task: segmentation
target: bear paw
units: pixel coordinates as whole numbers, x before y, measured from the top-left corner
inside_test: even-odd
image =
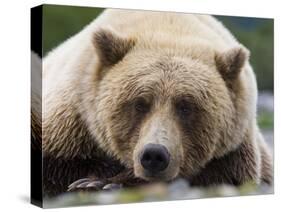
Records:
[[[122,184],[112,183],[108,183],[107,181],[99,180],[94,180],[90,178],[82,178],[84,179],[80,179],[74,182],[68,186],[68,191],[73,191],[82,189],[89,190],[96,190],[94,191],[101,190],[114,190],[122,188]]]

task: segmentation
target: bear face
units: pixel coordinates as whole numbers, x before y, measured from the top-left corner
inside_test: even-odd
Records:
[[[152,46],[140,45],[136,40],[123,38],[108,31],[101,30],[95,34],[93,39],[99,62],[89,70],[96,69],[95,73],[88,71],[92,76],[85,75],[82,90],[86,90],[87,98],[83,98],[85,114],[89,114],[85,118],[88,123],[89,129],[102,148],[115,157],[128,167],[134,169],[135,176],[148,180],[170,180],[179,175],[191,176],[195,174],[222,149],[230,150],[238,145],[237,141],[224,142],[238,132],[235,128],[236,122],[236,108],[231,95],[230,88],[238,76],[247,58],[247,52],[240,47],[232,49],[226,53],[221,55],[205,46],[199,48],[197,53],[192,46],[190,53],[188,45],[183,46],[181,52],[178,47],[176,53],[168,48],[156,49]],[[204,58],[203,51],[208,51],[208,58]]]

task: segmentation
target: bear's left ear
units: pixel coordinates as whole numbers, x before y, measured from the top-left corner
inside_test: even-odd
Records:
[[[101,29],[93,34],[93,42],[94,46],[96,49],[100,62],[105,66],[110,66],[115,64],[121,60],[131,49],[134,46],[135,42],[133,39],[125,38],[122,37],[110,31],[110,30]]]
[[[231,49],[223,53],[217,53],[215,56],[215,60],[217,68],[220,73],[225,81],[231,81],[237,79],[240,73],[246,62],[249,58],[249,52],[246,48],[242,46],[238,46],[238,47],[231,48]]]

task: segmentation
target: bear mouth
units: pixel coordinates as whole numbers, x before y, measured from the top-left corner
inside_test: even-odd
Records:
[[[175,178],[177,176],[172,176],[167,174],[165,171],[161,172],[154,172],[146,171],[144,170],[142,174],[137,177],[139,177],[145,180],[153,182],[162,181],[169,181]]]

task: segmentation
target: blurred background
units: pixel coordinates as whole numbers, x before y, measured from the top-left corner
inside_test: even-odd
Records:
[[[251,63],[257,75],[259,89],[266,90],[273,90],[273,19],[253,18],[222,16],[216,16],[236,37],[243,44],[251,51]],[[65,6],[45,5],[44,8],[44,22],[43,51],[44,55],[63,41],[80,31],[85,26],[98,16],[103,10],[103,9],[98,8]]]
[[[227,16],[214,16],[218,19],[233,33],[238,40],[250,50],[251,54],[250,61],[256,74],[257,78],[259,92],[258,103],[258,121],[266,140],[270,145],[273,150],[274,107],[273,104],[273,76],[274,72],[273,67],[274,62],[273,59],[273,43],[274,23],[273,19],[254,18]],[[52,49],[68,38],[80,31],[104,10],[100,8],[80,7],[68,6],[46,5],[43,8],[43,55],[45,55]],[[90,197],[90,202],[95,201],[97,197],[84,196],[80,202]],[[233,193],[241,194],[241,191],[232,190],[231,192]],[[141,197],[138,196],[134,197],[130,197],[134,200]],[[71,195],[70,200],[72,197],[76,201],[77,197]],[[60,200],[55,202],[55,204],[60,204]],[[156,187],[158,189],[161,191],[161,186]],[[172,194],[164,189],[169,195]],[[128,198],[125,194],[125,199]],[[138,192],[134,192],[136,195]]]

